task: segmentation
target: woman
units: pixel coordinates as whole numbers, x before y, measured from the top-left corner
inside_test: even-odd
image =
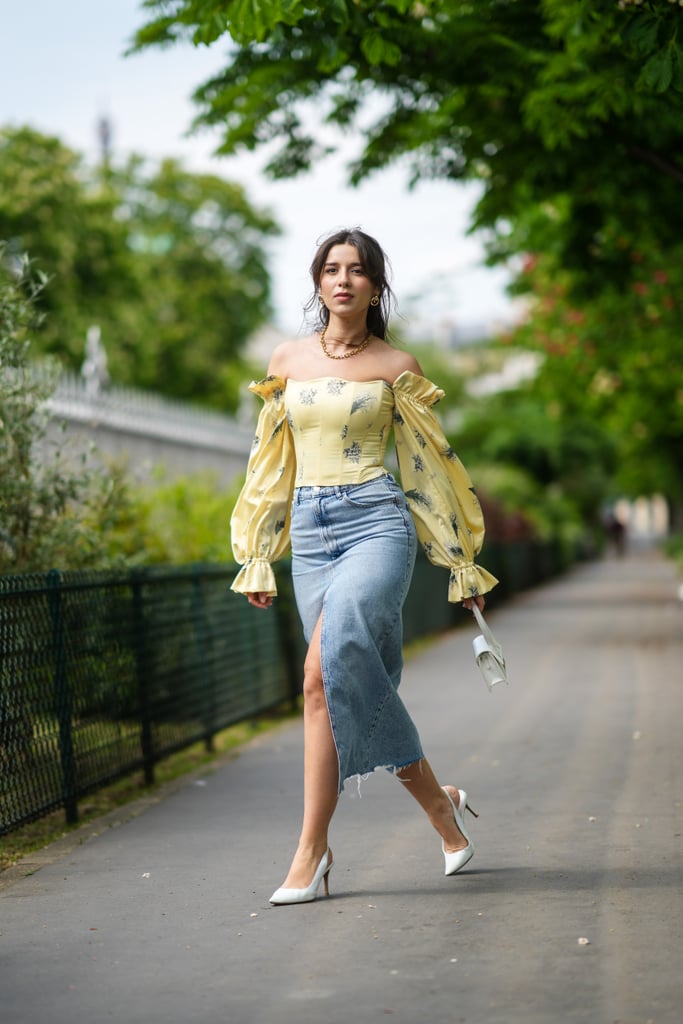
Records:
[[[498,581],[472,562],[484,539],[481,511],[466,472],[448,444],[430,407],[444,394],[424,377],[414,356],[391,347],[385,339],[391,299],[384,254],[376,240],[356,229],[336,232],[320,245],[311,268],[315,292],[309,306],[319,303],[319,332],[301,340],[286,342],[274,350],[266,379],[250,388],[264,400],[245,483],[231,519],[233,548],[241,569],[232,586],[256,608],[268,609],[277,590],[270,562],[284,555],[291,541],[294,591],[308,646],[304,669],[304,812],[300,840],[287,877],[269,901],[277,905],[315,900],[322,880],[327,894],[332,857],[327,830],[346,779],[389,767],[420,804],[441,837],[447,875],[458,872],[475,851],[463,821],[468,795],[454,786],[440,787],[423,753],[417,732],[397,692],[402,666],[402,606],[410,583],[418,537],[432,562],[450,566],[449,600],[484,607],[483,595]],[[403,491],[383,466],[387,435],[393,425]]]

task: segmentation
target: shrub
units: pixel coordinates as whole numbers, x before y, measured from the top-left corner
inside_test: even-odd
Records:
[[[100,526],[120,500],[121,482],[120,477],[94,474],[87,471],[83,459],[76,470],[63,445],[46,439],[48,413],[45,404],[55,385],[57,364],[49,363],[44,374],[36,375],[30,360],[32,336],[40,327],[41,319],[36,311],[36,300],[46,283],[46,276],[35,271],[27,256],[9,258],[6,245],[0,245],[0,430],[3,438],[0,447],[0,573],[17,573],[46,570],[54,566],[64,568],[105,567],[109,564]]]

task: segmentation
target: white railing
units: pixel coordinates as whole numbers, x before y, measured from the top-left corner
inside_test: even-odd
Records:
[[[60,374],[56,387],[46,404],[51,415],[75,425],[86,424],[90,427],[100,427],[130,435],[135,434],[168,442],[236,453],[249,452],[253,433],[252,406],[245,403],[245,407],[236,418],[194,406],[189,403],[164,397],[137,389],[117,386],[101,386],[73,372],[66,371]],[[47,372],[38,366],[35,373],[41,377]]]

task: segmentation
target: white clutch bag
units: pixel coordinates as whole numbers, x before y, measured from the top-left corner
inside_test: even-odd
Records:
[[[495,686],[503,682],[508,683],[505,660],[501,646],[495,638],[478,606],[473,602],[472,609],[481,633],[472,640],[475,659],[478,666],[489,690],[492,691]]]

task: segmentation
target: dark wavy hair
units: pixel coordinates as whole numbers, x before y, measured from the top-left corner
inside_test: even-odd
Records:
[[[395,298],[389,284],[390,265],[388,258],[377,241],[357,227],[349,229],[339,229],[318,243],[318,248],[310,268],[314,291],[304,309],[316,329],[323,329],[329,321],[329,311],[319,300],[319,290],[321,277],[330,251],[334,246],[346,244],[356,247],[362,267],[378,291],[379,303],[375,306],[369,306],[366,323],[368,330],[381,339],[386,339],[388,335],[388,321],[390,313],[395,306]]]

